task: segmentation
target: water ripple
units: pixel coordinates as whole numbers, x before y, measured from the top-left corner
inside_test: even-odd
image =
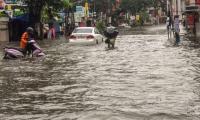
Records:
[[[199,49],[190,47],[190,42],[183,41],[184,45],[177,47],[167,46],[167,36],[162,34],[150,35],[122,35],[117,38],[116,44],[117,48],[113,50],[106,50],[105,45],[103,44],[91,46],[71,46],[63,41],[52,41],[48,44],[42,43],[47,55],[42,61],[28,60],[0,61],[0,69],[0,119],[5,120],[25,120],[29,119],[42,120],[200,120],[200,74],[199,76],[200,65]]]

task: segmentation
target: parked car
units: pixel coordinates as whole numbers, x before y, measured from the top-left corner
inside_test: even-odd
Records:
[[[103,42],[105,37],[101,34],[100,33],[97,29],[98,28],[92,27],[77,27],[77,29],[76,27],[70,36],[69,39],[69,43],[92,43],[96,44],[101,43]]]

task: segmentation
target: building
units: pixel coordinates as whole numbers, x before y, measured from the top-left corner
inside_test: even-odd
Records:
[[[179,15],[180,20],[184,23],[184,25],[189,33],[190,33],[196,36],[196,37],[200,37],[200,24],[199,20],[200,14],[200,0],[168,0],[168,6],[167,4],[168,11],[171,17],[174,18],[175,15]]]
[[[185,10],[184,14],[185,12],[186,21],[187,25],[186,23],[187,26],[186,27],[188,28],[189,32],[194,34],[196,37],[200,37],[200,32],[199,34],[200,28],[199,16],[200,14],[200,0],[186,0],[185,4],[186,4]]]
[[[168,0],[167,3],[167,8],[168,14],[169,14],[173,17],[176,15],[178,15],[180,19],[182,19],[182,15],[185,10],[185,0]]]

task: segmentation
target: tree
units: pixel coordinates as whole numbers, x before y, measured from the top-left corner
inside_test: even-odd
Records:
[[[68,36],[69,36],[72,31],[73,30],[75,26],[74,13],[73,9],[74,5],[74,2],[70,0],[62,0],[63,2],[63,6],[65,13],[65,25],[66,23],[65,30],[65,35]]]
[[[166,0],[122,0],[121,6],[120,6],[124,11],[129,12],[134,14],[139,12],[142,11],[143,11],[150,7],[154,7],[154,9],[157,9],[161,7],[163,10],[166,10]]]
[[[93,4],[91,7],[91,9],[94,9],[94,3],[95,4],[95,8],[96,12],[101,13],[99,12],[107,13],[108,9],[112,10],[110,9],[113,9],[110,7],[116,4],[116,0],[93,0],[93,3],[90,4]]]
[[[143,10],[145,10],[149,7],[150,7],[149,1],[151,0],[122,0],[122,2],[120,6],[120,7],[124,12],[128,12],[134,14],[135,14]]]
[[[164,0],[122,0],[121,6],[119,7],[123,10],[121,11],[128,13],[126,12],[136,15],[136,14],[140,14],[140,15],[144,21],[145,18],[146,20],[148,15],[147,10],[147,9],[153,7],[154,9],[154,15],[156,16],[158,15],[158,11],[161,7],[163,12],[164,10],[167,14],[166,7],[167,7],[166,2],[168,1]]]
[[[42,13],[45,13],[42,11],[46,10],[47,15],[49,18],[50,20],[53,16],[53,13],[56,12],[60,11],[61,10],[68,5],[68,1],[70,0],[21,0],[24,2],[28,5],[29,21],[29,25],[33,27],[34,28],[35,28],[38,38],[43,38],[43,31],[42,20],[41,22],[42,18]]]

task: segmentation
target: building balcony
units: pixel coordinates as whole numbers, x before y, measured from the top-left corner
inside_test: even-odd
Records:
[[[194,4],[192,5],[190,5],[186,6],[185,11],[188,12],[200,12],[200,5]]]

